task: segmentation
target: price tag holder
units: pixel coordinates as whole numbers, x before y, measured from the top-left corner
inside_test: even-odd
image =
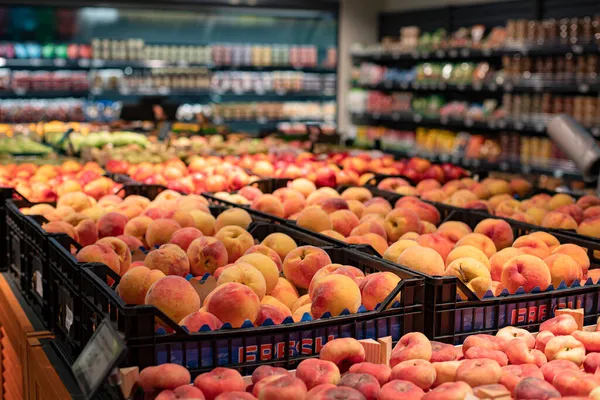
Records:
[[[98,327],[92,337],[73,364],[72,371],[84,396],[85,400],[92,399],[97,391],[107,379],[114,368],[118,366],[124,359],[127,351],[126,345],[124,341],[108,319],[104,319]]]

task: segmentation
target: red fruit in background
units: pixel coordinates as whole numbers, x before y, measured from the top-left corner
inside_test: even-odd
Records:
[[[428,169],[431,165],[431,162],[425,159],[417,157],[412,157],[408,162],[407,167],[414,169],[417,171],[421,173]]]
[[[126,174],[129,167],[129,165],[127,162],[118,160],[109,160],[106,164],[106,169],[108,172],[122,174]]]
[[[408,167],[403,171],[402,175],[409,179],[415,183],[417,183],[422,180],[421,174],[416,170]]]
[[[422,175],[422,179],[433,179],[441,183],[445,182],[444,181],[445,175],[443,170],[441,166],[437,165],[431,165]]]
[[[168,183],[167,187],[172,190],[183,193],[188,194],[189,194],[193,193],[195,188],[194,185],[189,182],[179,180],[175,181],[172,181]]]
[[[315,183],[317,187],[337,187],[337,181],[336,174],[334,170],[328,167],[324,167],[317,170],[316,175]]]

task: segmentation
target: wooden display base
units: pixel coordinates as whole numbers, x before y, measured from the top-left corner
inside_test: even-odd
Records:
[[[30,399],[28,380],[28,372],[30,365],[29,359],[31,347],[36,342],[28,342],[32,339],[52,337],[51,333],[43,329],[43,325],[34,315],[18,292],[6,278],[4,274],[0,274],[0,399]]]

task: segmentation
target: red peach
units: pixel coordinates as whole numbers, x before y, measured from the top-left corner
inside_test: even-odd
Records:
[[[424,395],[424,391],[413,383],[409,381],[403,380],[392,380],[384,385],[381,389],[379,393],[379,400],[396,400],[400,398],[404,400],[417,400],[422,399]]]
[[[436,379],[436,370],[430,362],[425,360],[416,359],[414,360],[409,360],[398,363],[393,368],[390,378],[391,380],[402,379],[410,381],[425,391],[430,388]]]
[[[383,385],[389,381],[391,373],[391,368],[384,364],[378,364],[367,362],[362,362],[353,365],[350,367],[349,372],[359,374],[368,374],[376,378],[380,385]]]
[[[432,363],[449,361],[453,361],[457,359],[457,354],[455,350],[455,347],[449,344],[439,342],[435,341],[431,341],[432,350],[432,354],[430,360]]]
[[[363,347],[358,340],[351,338],[340,338],[329,341],[321,350],[319,358],[322,360],[334,362],[339,369],[343,373],[348,371],[350,367],[354,364],[363,362],[365,359],[365,352]]]
[[[548,331],[552,332],[556,336],[560,336],[569,335],[573,332],[578,329],[578,325],[573,316],[566,314],[562,314],[552,318],[545,321],[541,324],[539,328],[540,332],[544,331]]]
[[[430,360],[432,353],[432,347],[430,342],[424,334],[417,332],[412,332],[402,336],[392,351],[390,362],[390,366],[393,367],[403,361],[417,359]]]
[[[190,373],[186,368],[179,365],[169,363],[156,366],[145,367],[140,373],[137,383],[140,388],[146,393],[150,395],[155,394],[163,390],[174,390],[181,386],[189,384],[191,379]]]
[[[514,396],[518,399],[528,400],[547,399],[558,397],[560,397],[559,391],[552,385],[540,378],[532,377],[528,377],[521,380],[516,386],[514,390]]]
[[[190,332],[197,332],[204,326],[208,326],[211,330],[215,330],[221,328],[222,322],[218,318],[211,314],[207,312],[203,311],[198,311],[184,317],[178,324],[181,326],[185,326]]]
[[[543,261],[534,255],[523,254],[510,259],[503,267],[501,277],[501,281],[503,286],[508,289],[509,293],[515,293],[521,286],[528,293],[536,287],[538,287],[542,290],[546,290],[551,283],[551,277],[549,269]]]
[[[364,395],[367,400],[377,400],[380,389],[380,384],[376,378],[371,375],[367,374],[353,373],[349,372],[349,373],[344,374],[338,384],[338,386],[343,387],[349,387],[355,389]]]
[[[464,381],[472,387],[483,385],[499,383],[498,382],[501,376],[501,368],[496,361],[488,359],[472,359],[468,360],[464,360],[458,368],[456,374],[457,381]]]
[[[447,382],[431,390],[422,397],[422,400],[461,400],[466,399],[468,395],[472,393],[472,389],[467,383],[458,381],[460,382]]]
[[[473,359],[484,358],[494,360],[502,367],[508,365],[508,357],[502,351],[492,350],[484,348],[478,347],[472,347],[464,353],[465,359]]]
[[[302,380],[306,385],[309,390],[321,384],[332,384],[336,385],[340,379],[340,371],[336,364],[330,361],[323,360],[312,358],[301,361],[298,365],[296,371],[296,377]]]
[[[214,400],[219,395],[226,392],[241,391],[245,390],[245,384],[243,378],[238,371],[227,368],[217,367],[211,371],[200,375],[194,380],[194,385],[202,391],[207,400]]]

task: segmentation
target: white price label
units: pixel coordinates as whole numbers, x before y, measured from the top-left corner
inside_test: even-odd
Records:
[[[269,120],[265,117],[258,117],[257,120],[258,123],[262,124],[266,124],[268,121]]]
[[[83,68],[88,68],[90,65],[90,60],[86,59],[82,59],[78,60],[78,65]]]
[[[70,332],[70,329],[73,323],[73,313],[71,309],[67,306],[66,305],[65,316],[65,327],[67,330],[67,332]]]
[[[31,59],[30,62],[31,66],[37,66],[35,67],[41,66],[42,62],[42,60],[40,59]]]
[[[553,172],[554,177],[557,178],[562,178],[564,174],[564,171],[561,169],[555,169]]]
[[[105,64],[103,60],[95,59],[92,62],[92,66],[98,68],[103,67]]]
[[[579,91],[582,93],[587,93],[589,90],[589,85],[587,84],[580,84],[579,87]]]
[[[54,59],[54,65],[58,67],[64,67],[66,64],[66,60],[64,59]]]
[[[43,298],[43,288],[42,275],[40,271],[36,271],[35,274],[35,289],[39,296]]]

